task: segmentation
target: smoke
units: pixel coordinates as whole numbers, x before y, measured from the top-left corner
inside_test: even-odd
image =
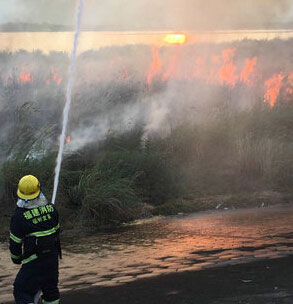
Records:
[[[17,22],[23,18],[27,13],[25,6],[23,2],[24,1],[14,0],[7,1],[3,0],[0,0],[0,17],[1,23],[12,22]]]
[[[88,52],[79,57],[77,73],[77,80],[69,130],[72,140],[68,148],[76,151],[88,143],[105,139],[109,133],[122,133],[134,127],[143,128],[145,137],[155,134],[163,136],[178,126],[193,123],[200,124],[209,122],[228,105],[230,109],[237,111],[247,110],[259,102],[263,103],[266,96],[268,104],[274,105],[282,89],[286,92],[293,91],[293,68],[288,66],[291,42],[273,41],[269,43],[263,42],[246,41],[238,43],[217,45],[210,44],[206,45],[179,46],[161,48],[156,59],[160,61],[160,67],[148,84],[148,73],[152,70],[154,57],[151,48],[141,46],[115,47],[109,48],[95,52]],[[282,78],[283,83],[275,83],[274,78],[283,71]],[[280,56],[273,66],[272,64],[277,52]],[[287,63],[287,71],[283,68]],[[286,83],[286,76],[290,83]]]
[[[260,28],[291,21],[292,13],[292,1],[288,0],[210,0],[144,0],[137,1],[121,0],[109,0],[105,1],[91,0],[87,0],[85,7],[85,17],[84,28],[92,27],[90,28],[117,30],[186,30],[209,29],[229,29],[241,27],[253,27]],[[0,16],[1,23],[9,22],[48,23],[74,26],[74,13],[77,5],[77,1],[67,0],[60,0],[56,1],[48,0],[9,0],[11,1],[0,0]]]
[[[264,82],[284,72],[284,81],[291,71],[284,71],[289,59],[288,51],[291,47],[272,44],[272,52],[267,51],[267,45],[261,54],[260,46],[251,42],[244,44],[243,50],[236,48],[234,57],[233,45],[219,46],[215,45],[174,47],[166,47],[159,50],[160,70],[155,70],[148,84],[147,75],[152,66],[153,55],[150,47],[142,46],[109,47],[96,52],[87,52],[79,56],[73,98],[73,107],[70,114],[68,134],[72,138],[67,149],[78,150],[91,141],[101,141],[111,132],[121,133],[136,126],[143,128],[145,136],[155,133],[164,135],[174,127],[189,122],[200,122],[208,120],[225,102],[232,102],[240,109],[249,107],[257,99],[264,97]],[[247,27],[257,25],[262,28],[273,22],[281,22],[289,19],[292,2],[285,0],[249,0],[245,1],[231,0],[172,0],[142,1],[116,0],[100,1],[86,0],[84,10],[84,28],[89,26],[107,29],[177,29],[197,29]],[[24,102],[33,102],[39,112],[31,120],[37,122],[38,126],[59,125],[64,98],[61,92],[67,77],[68,58],[56,54],[46,55],[21,53],[6,58],[3,54],[0,62],[2,67],[1,112],[10,107],[20,108]],[[25,2],[18,0],[0,2],[2,21],[37,22],[45,22],[71,25],[73,21],[76,1],[66,0],[55,1],[43,0],[29,0]],[[245,80],[241,78],[245,70],[245,62],[255,62],[256,67],[251,67],[246,70],[254,76]],[[277,89],[273,81],[269,81],[271,92],[268,96],[276,97],[281,91],[280,85]],[[52,69],[57,71],[63,81],[57,84],[49,74]],[[20,72],[31,73],[32,77],[27,77],[27,83],[21,83]],[[6,86],[7,79],[12,84],[17,83],[15,92],[11,93]],[[51,144],[59,134],[57,131],[49,140]],[[17,6],[22,7],[22,13],[14,13]],[[228,48],[228,55],[222,54],[223,48]],[[275,61],[276,52],[280,57],[279,63]],[[222,80],[215,77],[222,73]],[[250,89],[250,82],[254,83],[254,87]]]
[[[25,0],[27,1],[19,0],[0,0],[0,17],[1,23],[31,23],[29,24],[38,23],[46,23],[68,25],[74,26],[77,1],[67,0]]]
[[[205,124],[212,121],[216,115],[228,106],[236,111],[247,110],[257,103],[266,101],[268,105],[274,106],[280,96],[293,100],[293,67],[289,64],[293,42],[279,40],[267,42],[251,41],[247,41],[216,44],[179,45],[158,48],[140,45],[104,48],[97,51],[89,51],[78,55],[68,129],[66,136],[70,136],[71,141],[65,145],[65,150],[77,151],[89,143],[102,141],[110,134],[122,133],[133,128],[143,129],[144,138],[154,134],[164,136],[180,125]],[[18,139],[17,144],[23,148],[24,144],[35,149],[34,140],[38,141],[45,150],[51,149],[57,145],[59,136],[62,111],[64,105],[69,61],[68,54],[53,53],[46,55],[39,52],[31,53],[22,51],[14,54],[0,53],[0,115],[1,127],[4,131],[0,139],[2,147],[8,147],[12,137]],[[31,132],[25,136],[17,136],[24,131]],[[33,133],[32,143],[28,141]]]
[[[174,6],[169,12],[170,20],[170,24],[176,23],[183,28],[192,29],[223,29],[246,28],[251,28],[255,27],[261,29],[266,28],[269,24],[278,23],[282,23],[292,7],[292,2],[287,0],[260,0],[256,1],[252,0],[243,1],[233,0],[216,0],[198,1],[184,0],[180,2],[171,1],[171,7]],[[165,11],[167,15],[166,7],[168,7],[166,2]]]

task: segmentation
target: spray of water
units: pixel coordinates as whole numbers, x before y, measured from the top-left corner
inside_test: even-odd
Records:
[[[63,151],[64,149],[65,139],[67,127],[69,113],[71,102],[71,94],[72,90],[74,73],[78,41],[79,36],[83,5],[83,0],[80,0],[79,6],[78,8],[76,28],[74,38],[74,42],[72,54],[71,64],[69,70],[69,76],[68,80],[66,97],[66,101],[63,113],[63,121],[62,132],[60,138],[60,142],[55,171],[54,186],[52,200],[52,204],[55,204],[56,196],[58,187],[60,171],[61,167]]]
[[[71,64],[69,70],[69,75],[67,87],[66,101],[63,113],[63,122],[59,148],[56,165],[55,172],[54,185],[52,201],[52,204],[55,204],[56,196],[58,187],[60,171],[61,167],[63,151],[64,150],[65,138],[68,120],[69,113],[71,102],[71,95],[73,83],[73,79],[75,66],[76,57],[78,42],[78,37],[79,39],[81,21],[83,5],[83,0],[80,0],[77,16],[76,28],[74,38],[74,42],[72,54]],[[39,301],[41,295],[41,291],[38,291],[34,299],[34,303],[37,304]]]

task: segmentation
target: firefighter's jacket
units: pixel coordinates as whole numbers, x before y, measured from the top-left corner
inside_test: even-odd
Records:
[[[58,213],[54,205],[48,203],[41,193],[41,196],[33,201],[26,202],[21,200],[18,201],[16,210],[11,219],[10,232],[10,252],[12,261],[16,264],[26,264],[37,259],[42,255],[51,254],[49,253],[58,251],[61,254],[59,235],[60,230]]]

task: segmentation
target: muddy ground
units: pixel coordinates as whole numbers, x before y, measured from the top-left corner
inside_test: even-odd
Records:
[[[97,287],[72,291],[62,294],[62,304],[83,304],[81,303],[93,304],[103,303],[110,304],[132,304],[161,303],[192,304],[196,303],[201,304],[293,304],[293,256],[288,257],[277,259],[269,259],[256,262],[202,270],[203,271],[191,271],[175,273],[156,277],[142,279],[132,282],[110,287]]]
[[[142,303],[174,303],[223,304],[233,303],[244,304],[289,304],[293,303],[293,255],[285,258],[259,261],[253,263],[229,266],[192,272],[184,272],[143,279],[113,287],[99,287],[73,291],[62,295],[62,303],[66,304],[83,303],[91,304],[104,303],[119,304]]]

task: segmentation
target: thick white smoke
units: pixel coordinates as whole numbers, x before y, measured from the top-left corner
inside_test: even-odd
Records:
[[[85,20],[84,24],[85,28],[89,26],[99,29],[132,30],[163,30],[161,29],[174,30],[219,29],[227,28],[248,27],[256,27],[260,28],[269,24],[288,22],[291,21],[293,2],[289,0],[184,0],[142,0],[138,1],[120,0],[109,0],[105,1],[91,0],[87,0],[85,7]],[[0,23],[10,22],[49,23],[74,26],[74,14],[76,6],[76,1],[68,0],[25,0],[0,0]]]

